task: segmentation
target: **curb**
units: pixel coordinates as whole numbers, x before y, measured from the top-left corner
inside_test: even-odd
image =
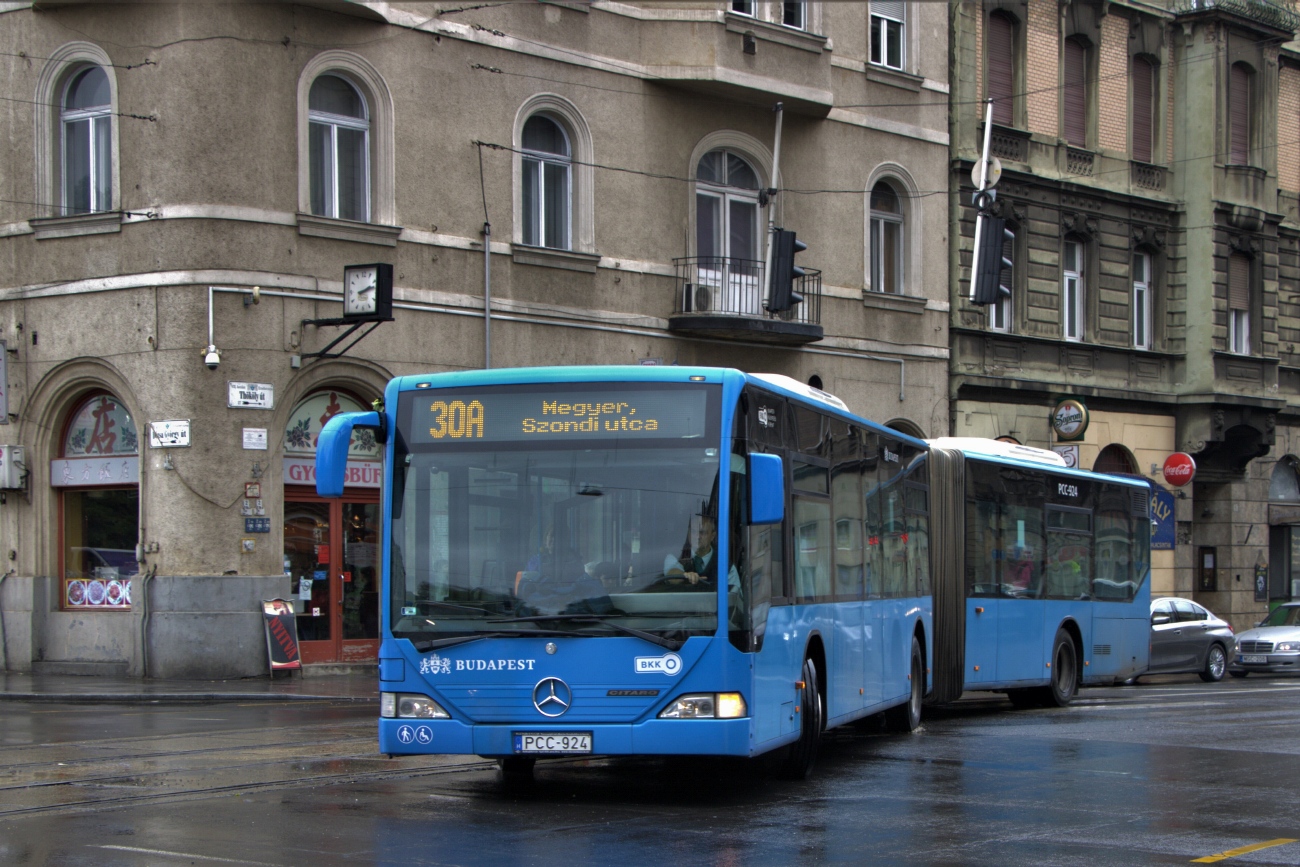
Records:
[[[45,692],[38,693],[0,692],[0,701],[142,704],[147,703],[201,703],[247,701],[258,702],[322,702],[379,703],[378,695],[362,697],[341,695],[289,695],[233,693],[52,693]]]

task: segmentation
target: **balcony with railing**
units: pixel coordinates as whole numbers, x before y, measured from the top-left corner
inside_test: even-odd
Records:
[[[669,320],[669,330],[686,335],[791,345],[801,345],[821,340],[824,335],[820,320],[822,295],[820,271],[806,267],[804,275],[795,279],[794,289],[804,300],[787,311],[772,313],[765,309],[768,287],[765,277],[765,263],[761,261],[718,257],[675,258],[676,274],[673,314]]]
[[[1172,11],[1179,16],[1186,16],[1218,12],[1231,14],[1254,24],[1286,34],[1294,34],[1300,27],[1300,16],[1290,3],[1277,3],[1270,0],[1182,0],[1173,4]]]

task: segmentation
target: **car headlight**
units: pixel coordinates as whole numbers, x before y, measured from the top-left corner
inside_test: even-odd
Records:
[[[659,715],[659,719],[732,719],[744,717],[747,713],[747,707],[740,693],[720,693],[718,694],[696,694],[681,696],[668,705]]]
[[[1300,641],[1289,641],[1276,644],[1274,650],[1277,652],[1300,652]]]
[[[450,714],[429,696],[414,694],[381,693],[381,717],[388,718],[421,719],[450,719]]]

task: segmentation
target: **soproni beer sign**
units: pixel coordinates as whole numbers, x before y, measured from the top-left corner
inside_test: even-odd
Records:
[[[1074,399],[1066,399],[1058,403],[1051,414],[1051,424],[1060,441],[1071,441],[1081,439],[1085,434],[1089,421],[1089,413],[1087,408],[1081,401]]]

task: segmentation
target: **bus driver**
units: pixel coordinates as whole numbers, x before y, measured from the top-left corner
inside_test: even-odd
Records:
[[[692,585],[703,583],[716,585],[717,573],[717,561],[715,545],[717,537],[716,520],[708,516],[701,516],[697,531],[697,543],[692,557],[678,560],[670,555],[665,559],[664,575],[669,579],[684,579]]]

